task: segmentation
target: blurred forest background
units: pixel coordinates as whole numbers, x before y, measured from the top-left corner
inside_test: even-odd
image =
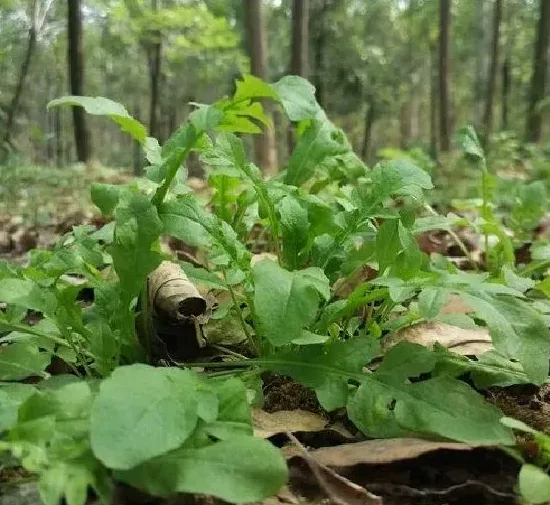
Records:
[[[247,71],[273,82],[288,73],[306,76],[316,87],[318,100],[334,122],[344,129],[358,154],[369,164],[385,154],[380,148],[418,151],[435,160],[453,148],[454,132],[465,123],[474,125],[489,147],[503,140],[541,145],[550,140],[548,87],[549,79],[550,0],[71,0],[0,0],[0,155],[3,163],[28,163],[61,167],[79,161],[133,169],[139,174],[143,163],[139,149],[122,133],[102,119],[86,116],[81,108],[45,108],[49,100],[66,94],[104,96],[125,104],[129,112],[149,126],[150,134],[164,141],[190,111],[189,102],[209,102],[232,91],[236,77]],[[287,159],[293,140],[276,109],[271,110],[276,131],[255,139],[255,159],[266,172],[272,172]]]

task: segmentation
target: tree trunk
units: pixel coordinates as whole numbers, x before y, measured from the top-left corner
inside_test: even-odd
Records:
[[[14,126],[15,118],[19,108],[24,88],[25,83],[36,47],[37,35],[36,27],[32,26],[29,30],[28,41],[24,59],[20,71],[15,91],[7,111],[7,116],[4,134],[0,148],[3,153],[6,154],[11,146],[11,138],[12,130]]]
[[[156,138],[159,135],[158,114],[161,71],[162,49],[162,42],[160,30],[153,30],[150,34],[152,41],[147,41],[147,57],[150,88],[149,124],[149,135]],[[151,0],[151,8],[153,12],[158,12],[158,4],[157,0]]]
[[[244,0],[245,17],[248,49],[251,62],[251,73],[263,80],[267,80],[267,70],[266,66],[267,52],[267,44],[264,21],[262,13],[262,9],[261,0]],[[264,174],[272,175],[277,172],[277,155],[274,132],[271,128],[265,128],[262,133],[254,136],[255,156],[255,161],[259,166]],[[269,109],[264,104],[266,115],[270,116]]]
[[[437,90],[438,83],[437,58],[437,53],[435,45],[431,47],[430,76],[430,147],[431,155],[436,161],[438,157],[438,121],[437,116],[438,110],[437,106],[438,102],[438,88]]]
[[[451,147],[450,130],[449,76],[449,41],[451,0],[440,0],[440,17],[439,40],[439,76],[440,128],[441,150],[444,152],[449,152]]]
[[[496,0],[494,8],[493,23],[492,45],[491,50],[491,58],[488,76],[488,82],[486,100],[483,124],[484,122],[484,133],[485,143],[488,143],[491,134],[493,118],[493,105],[495,93],[499,55],[500,35],[500,28],[502,16],[502,0]]]
[[[405,150],[409,144],[411,135],[411,106],[410,102],[403,102],[400,107],[400,115],[399,119],[400,125],[400,149]]]
[[[526,132],[526,139],[530,142],[539,142],[541,135],[542,118],[537,106],[539,102],[543,99],[545,94],[546,78],[548,67],[548,49],[550,37],[550,0],[540,0],[540,10],[533,64],[533,72],[531,82],[531,87],[528,110]]]
[[[508,54],[503,62],[502,71],[502,88],[501,111],[501,120],[502,122],[501,127],[504,131],[508,129],[509,103],[509,99],[511,88],[511,77],[510,58]]]
[[[316,91],[316,99],[321,107],[325,107],[325,101],[324,84],[325,50],[327,35],[325,25],[325,18],[329,8],[329,0],[323,0],[320,8],[311,19],[315,22],[313,26],[314,35],[312,39],[314,53],[313,56],[313,81]]]
[[[292,41],[291,74],[307,78],[308,76],[308,57],[309,49],[308,45],[309,37],[308,31],[309,23],[309,0],[293,0],[292,9]],[[295,129],[293,124],[290,124],[288,134],[288,153],[291,154],[294,148],[294,135]]]
[[[373,127],[376,117],[377,112],[376,108],[376,104],[374,100],[370,98],[365,116],[365,122],[363,140],[361,154],[363,161],[368,162],[370,158],[370,152],[372,136],[372,131]]]
[[[71,94],[81,96],[85,93],[83,91],[84,75],[84,61],[82,49],[82,23],[81,0],[68,0],[68,54],[69,71]],[[86,125],[85,110],[81,107],[73,107],[72,110],[74,130],[74,134],[77,157],[79,162],[86,163],[90,157],[90,138]]]

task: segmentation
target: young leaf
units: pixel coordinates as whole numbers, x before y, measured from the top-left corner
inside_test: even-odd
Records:
[[[291,270],[293,270],[299,267],[299,254],[307,243],[309,227],[308,214],[307,210],[302,207],[294,197],[286,196],[279,202],[278,211],[279,209],[281,227],[283,242],[283,259],[286,266]]]
[[[127,111],[124,106],[119,103],[103,97],[71,96],[65,96],[49,102],[48,108],[61,105],[82,106],[87,113],[94,115],[107,116],[120,126],[121,129],[129,134],[142,145],[146,145],[147,141],[147,131],[144,125],[131,116]],[[148,143],[148,148],[151,149],[152,145]]]
[[[286,463],[282,453],[267,441],[250,437],[239,436],[227,440],[221,441],[199,448],[182,448],[146,462],[130,470],[116,473],[120,480],[154,495],[163,496],[176,493],[194,493],[211,495],[231,503],[248,503],[257,502],[275,494],[286,481],[288,474]]]
[[[240,80],[236,80],[236,90],[233,99],[236,102],[249,100],[255,98],[271,98],[276,99],[278,98],[277,94],[268,83],[266,83],[258,77],[248,74],[244,74]]]
[[[521,469],[519,475],[519,489],[522,496],[526,503],[539,504],[548,503],[550,500],[550,476],[543,469],[531,464],[524,464]]]
[[[401,249],[401,243],[398,231],[398,220],[387,220],[379,227],[376,237],[376,255],[379,265],[379,270],[382,274],[390,265],[392,265]]]
[[[10,304],[12,304],[41,312],[45,314],[50,314],[54,312],[56,304],[55,298],[47,290],[41,289],[39,285],[31,280],[11,278],[0,279],[0,301]]]
[[[477,160],[485,160],[485,155],[482,147],[474,128],[470,124],[460,130],[457,135],[459,145],[465,153]]]
[[[93,183],[91,186],[91,198],[93,202],[101,211],[104,216],[112,216],[115,208],[118,203],[122,189],[123,188],[113,185],[107,184]]]
[[[113,266],[119,278],[126,300],[129,301],[140,292],[147,276],[162,260],[161,254],[151,249],[163,228],[155,207],[148,198],[136,192],[130,191],[121,196],[121,201],[115,212],[115,229],[114,244],[108,249],[113,258]]]
[[[447,301],[449,292],[443,289],[429,287],[422,290],[419,295],[418,300],[419,309],[422,316],[428,319],[434,319],[445,305]]]
[[[373,185],[372,192],[373,196],[378,202],[382,202],[387,198],[391,196],[401,196],[408,195],[420,201],[422,197],[422,189],[431,189],[433,186],[429,174],[408,160],[395,160],[382,162],[376,165],[372,172],[372,181]]]
[[[292,121],[298,121],[315,118],[321,109],[315,98],[315,87],[302,77],[296,76],[285,76],[271,86],[276,93],[288,118]]]
[[[302,134],[289,161],[285,178],[285,184],[299,186],[310,179],[321,162],[328,157],[349,152],[351,148],[342,130],[338,129],[326,118],[325,114],[321,111]]]
[[[326,294],[328,287],[328,280],[319,269],[308,269],[304,271],[289,272],[271,261],[265,260],[256,264],[253,271],[255,288],[254,299],[255,314],[258,321],[258,332],[276,346],[284,345],[300,337],[304,328],[315,320],[320,299],[319,294]]]
[[[0,381],[11,381],[20,380],[32,376],[44,376],[46,367],[50,364],[51,356],[49,352],[41,352],[37,347],[24,342],[16,342],[0,348]]]
[[[91,418],[91,442],[94,453],[107,467],[115,469],[129,469],[147,460],[163,454],[180,446],[191,434],[195,429],[198,417],[197,402],[194,391],[196,382],[191,372],[177,369],[155,368],[144,365],[132,365],[116,369],[110,377],[102,382],[98,395],[93,404]]]

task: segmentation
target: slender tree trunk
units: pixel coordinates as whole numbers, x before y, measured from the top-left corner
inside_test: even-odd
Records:
[[[488,143],[492,128],[493,116],[493,106],[496,87],[498,63],[499,57],[500,33],[500,28],[502,16],[502,0],[496,0],[494,7],[491,55],[490,65],[488,75],[488,80],[486,100],[483,124],[484,122],[484,134],[485,142]]]
[[[11,138],[12,130],[14,126],[15,118],[18,112],[24,89],[24,87],[36,47],[37,39],[37,34],[36,27],[33,25],[29,30],[27,46],[23,62],[20,71],[14,94],[7,110],[7,115],[4,134],[0,148],[3,153],[7,153],[11,145]]]
[[[321,8],[315,13],[311,20],[314,24],[312,26],[314,34],[312,39],[313,47],[313,83],[316,89],[316,99],[322,108],[325,106],[324,72],[325,68],[325,49],[327,37],[325,23],[325,18],[329,8],[329,0],[322,0]]]
[[[400,125],[400,149],[406,149],[410,141],[411,133],[411,106],[410,102],[403,102],[400,107],[400,115],[399,119]]]
[[[475,59],[476,68],[475,72],[474,89],[474,114],[476,123],[483,122],[482,113],[483,104],[486,97],[485,91],[486,89],[486,71],[487,67],[486,62],[487,58],[484,50],[485,44],[485,34],[486,28],[485,24],[486,0],[477,0],[471,10],[473,18],[474,32],[472,36],[476,38],[472,41],[477,49]]]
[[[430,75],[430,147],[431,155],[434,159],[438,160],[438,119],[437,115],[438,111],[438,80],[437,57],[437,51],[435,45],[431,48]]]
[[[291,74],[307,78],[308,76],[308,59],[309,49],[308,45],[309,37],[308,31],[309,23],[309,0],[293,0],[292,9],[292,41]],[[294,133],[295,129],[293,124],[290,124],[288,134],[288,151],[290,156],[294,148]]]
[[[71,94],[81,96],[85,93],[83,91],[84,75],[84,61],[82,47],[82,23],[81,0],[68,0],[68,58]],[[73,107],[72,110],[74,130],[74,134],[77,157],[79,162],[86,163],[90,157],[90,139],[86,124],[85,111],[80,107]]]
[[[363,161],[367,162],[370,158],[370,152],[373,126],[376,119],[377,109],[375,101],[371,98],[368,103],[367,110],[365,116],[365,122],[361,154]]]
[[[267,53],[267,44],[264,21],[262,13],[262,4],[261,0],[244,0],[245,17],[247,37],[248,50],[251,62],[251,73],[256,76],[267,81],[267,69],[266,65]],[[254,136],[255,156],[255,160],[265,174],[271,175],[277,172],[277,153],[274,134],[273,130],[266,127],[262,133]],[[268,117],[270,114],[268,108],[264,106]]]
[[[440,0],[440,21],[439,44],[439,91],[440,111],[440,128],[441,150],[445,152],[449,152],[451,147],[450,130],[449,78],[449,41],[451,0]]]
[[[537,107],[538,103],[544,98],[548,68],[548,52],[550,37],[550,0],[540,0],[540,10],[534,56],[530,95],[528,109],[526,132],[526,139],[530,142],[539,142],[541,135],[542,117]]]
[[[501,111],[501,120],[502,124],[501,127],[504,131],[508,129],[509,105],[509,99],[511,88],[511,76],[510,61],[510,57],[511,56],[507,55],[503,63],[502,70],[502,88]]]
[[[152,41],[147,41],[147,57],[150,88],[149,125],[149,135],[157,138],[159,134],[158,115],[160,85],[161,71],[162,49],[162,40],[160,30],[153,30],[150,34]],[[158,11],[158,0],[151,0],[151,8],[154,13]]]

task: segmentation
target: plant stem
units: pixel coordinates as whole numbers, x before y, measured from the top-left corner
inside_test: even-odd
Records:
[[[193,146],[189,146],[182,151],[174,162],[174,163],[170,168],[170,170],[163,182],[157,189],[152,199],[153,204],[158,207],[162,204],[170,186],[178,171],[181,165],[187,156]]]
[[[457,244],[461,250],[468,259],[475,271],[479,271],[478,265],[473,256],[464,243],[456,233],[450,228],[446,230],[453,239]],[[431,205],[425,203],[425,207],[433,216],[440,216]]]
[[[234,306],[237,312],[240,324],[247,339],[255,355],[260,355],[260,351],[257,343],[250,333],[247,326],[245,321],[241,310],[238,304],[235,293],[231,285],[227,284],[228,289]],[[226,272],[222,271],[225,279],[226,279]],[[249,308],[252,310],[252,307]]]

